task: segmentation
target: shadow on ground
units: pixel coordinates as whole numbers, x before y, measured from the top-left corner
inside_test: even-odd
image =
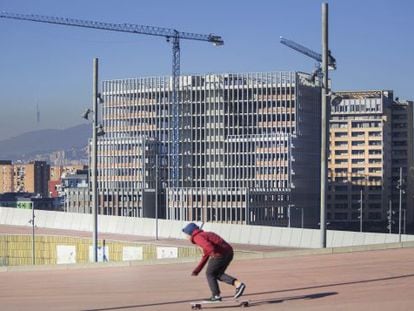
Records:
[[[391,280],[414,277],[414,274],[408,274],[406,275],[401,275],[389,277],[354,281],[337,283],[316,285],[307,287],[297,288],[292,288],[280,290],[261,292],[248,293],[242,296],[245,297],[269,294],[274,294],[292,291],[303,290],[309,290],[323,288],[327,287],[342,286],[367,283],[384,281]],[[316,299],[338,294],[337,292],[323,292],[325,293],[320,293],[305,295],[298,296],[284,297],[272,299],[255,300],[251,300],[250,305],[273,304],[280,303],[284,301],[294,300],[301,299]],[[101,311],[120,310],[136,308],[140,308],[151,307],[176,304],[189,303],[199,300],[203,300],[205,298],[195,298],[197,299],[185,300],[173,301],[169,301],[157,303],[153,303],[134,305],[113,307],[93,309],[86,309],[81,311]],[[223,297],[225,298],[231,298],[230,297]]]
[[[222,304],[221,303],[213,304],[203,305],[202,309],[221,309],[234,308],[244,306],[243,301],[248,301],[248,304],[246,306],[252,307],[269,304],[273,304],[282,303],[286,301],[296,300],[309,299],[316,299],[339,294],[336,292],[324,292],[320,293],[310,294],[304,295],[274,298],[258,299],[251,300],[245,299],[240,299],[240,302],[228,300]]]

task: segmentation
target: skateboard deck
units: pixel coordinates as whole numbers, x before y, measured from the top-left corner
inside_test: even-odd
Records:
[[[205,308],[203,307],[214,308],[235,307],[239,306],[240,307],[248,307],[249,305],[249,301],[247,300],[238,300],[230,299],[232,300],[213,301],[215,302],[209,301],[195,301],[190,303],[191,305],[191,309],[194,310],[199,310]]]

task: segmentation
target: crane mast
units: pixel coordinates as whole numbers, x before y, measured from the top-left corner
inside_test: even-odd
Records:
[[[178,155],[179,151],[180,136],[179,127],[180,126],[179,113],[180,96],[179,92],[180,84],[180,39],[189,40],[203,41],[212,43],[217,46],[221,46],[225,43],[221,37],[213,34],[202,34],[187,32],[180,32],[175,29],[153,26],[149,26],[124,23],[120,24],[76,19],[72,18],[45,16],[41,15],[4,12],[0,12],[0,18],[3,18],[61,25],[97,29],[102,30],[122,32],[163,37],[172,42],[172,122],[172,134],[170,140],[172,140],[170,151],[172,155],[170,159],[170,186],[175,188],[179,186],[179,159]]]

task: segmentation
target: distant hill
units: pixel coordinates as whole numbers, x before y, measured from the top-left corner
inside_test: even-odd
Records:
[[[41,130],[30,132],[28,132],[15,137],[0,141],[0,159],[9,160],[26,160],[39,154],[47,154],[56,151],[62,150],[82,153],[81,150],[84,150],[87,145],[88,140],[91,136],[91,125],[87,124],[83,124],[62,130],[54,129]]]

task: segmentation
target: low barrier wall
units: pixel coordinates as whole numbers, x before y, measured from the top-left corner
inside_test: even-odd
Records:
[[[172,246],[166,246],[134,242],[105,241],[105,252],[102,240],[99,240],[98,259],[101,262],[141,261],[160,260],[170,258],[184,258],[199,257],[201,252],[197,247]],[[35,235],[35,251],[34,253],[36,265],[53,264],[71,264],[75,263],[79,264],[93,262],[92,244],[90,238],[83,238],[60,236],[55,236]],[[0,266],[8,266],[31,265],[33,262],[32,235],[0,235]]]
[[[243,225],[231,224],[205,223],[203,229],[216,232],[231,243],[303,248],[320,248],[320,230],[312,229]],[[98,215],[98,232],[146,236],[150,237],[155,236],[156,220],[154,219]],[[37,227],[85,231],[92,231],[92,215],[35,210],[35,223]],[[399,242],[398,234],[371,233],[327,230],[327,247],[338,247],[393,243]],[[31,226],[28,221],[32,218],[31,210],[0,207],[0,224],[9,225]],[[168,238],[184,239],[185,237],[181,230],[188,222],[158,219],[159,237]],[[402,241],[414,241],[414,235],[402,235]]]

